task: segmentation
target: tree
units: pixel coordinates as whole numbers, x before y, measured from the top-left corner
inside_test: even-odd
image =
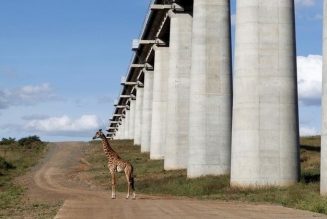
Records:
[[[0,145],[8,145],[12,144],[16,142],[15,138],[14,138],[8,137],[10,138],[2,138],[1,142],[0,140]]]
[[[18,141],[18,144],[21,146],[31,146],[31,145],[36,143],[40,143],[43,142],[39,139],[41,138],[35,135],[31,136],[22,138]]]

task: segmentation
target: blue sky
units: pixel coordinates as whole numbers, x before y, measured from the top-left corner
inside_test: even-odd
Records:
[[[95,129],[106,126],[108,118],[112,115],[113,100],[120,92],[120,77],[126,73],[131,56],[131,40],[138,37],[147,11],[149,0],[127,0],[119,1],[97,0],[31,0],[27,1],[19,0],[0,0],[0,137],[14,137],[18,138],[29,135],[36,134],[49,141],[68,140],[89,140]],[[299,58],[300,118],[303,134],[314,134],[319,133],[320,125],[321,59],[322,25],[322,0],[296,0],[297,38],[297,50]],[[232,0],[232,14],[235,15],[235,1]]]

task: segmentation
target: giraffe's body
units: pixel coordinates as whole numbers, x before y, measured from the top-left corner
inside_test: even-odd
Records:
[[[129,162],[122,159],[118,154],[118,153],[113,150],[108,141],[106,137],[102,132],[100,129],[93,138],[94,139],[99,138],[102,140],[103,148],[105,154],[108,160],[108,168],[110,172],[112,181],[112,199],[116,198],[115,188],[116,184],[116,175],[114,175],[118,172],[124,172],[127,180],[128,186],[128,190],[126,198],[128,199],[130,194],[130,191],[132,188],[133,192],[133,200],[135,197],[134,181],[133,172],[133,167]]]

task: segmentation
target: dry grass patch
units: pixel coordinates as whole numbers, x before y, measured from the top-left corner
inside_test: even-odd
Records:
[[[53,218],[60,206],[60,203],[54,204],[37,203],[24,199],[25,189],[21,186],[14,183],[15,178],[24,174],[40,160],[46,152],[47,148],[46,144],[40,141],[22,142],[25,144],[19,144],[17,141],[6,144],[0,144],[0,218]]]
[[[320,136],[311,136],[309,137],[304,137],[300,138],[301,150],[301,170],[302,172],[301,177],[301,181],[307,183],[314,183],[318,184],[320,180],[320,148],[321,140]]]

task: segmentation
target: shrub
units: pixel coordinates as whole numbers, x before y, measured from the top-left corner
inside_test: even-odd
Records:
[[[30,148],[35,144],[38,143],[42,143],[42,142],[38,136],[34,135],[34,136],[25,137],[20,139],[18,142],[19,145],[22,146]]]
[[[0,174],[1,174],[5,171],[9,170],[10,169],[14,169],[15,167],[15,166],[7,161],[2,157],[0,157]]]
[[[0,145],[7,145],[14,144],[16,142],[15,138],[14,138],[8,137],[10,138],[2,138],[1,142],[0,140]]]

